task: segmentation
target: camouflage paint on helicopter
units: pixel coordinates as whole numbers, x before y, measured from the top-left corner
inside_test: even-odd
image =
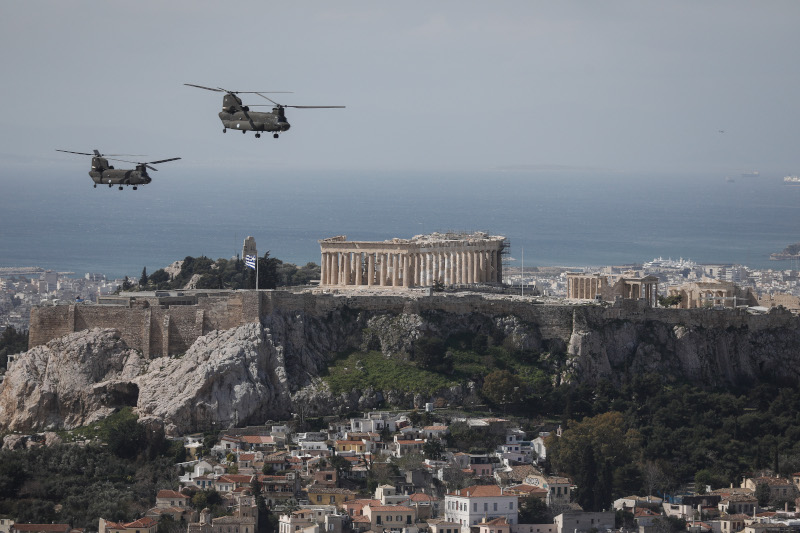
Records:
[[[342,108],[346,106],[303,106],[283,105],[276,102],[263,94],[271,91],[231,91],[221,88],[213,88],[192,84],[183,84],[189,86],[216,92],[224,92],[223,102],[219,117],[223,125],[223,132],[226,132],[228,128],[243,131],[255,131],[255,137],[259,139],[261,131],[274,132],[273,137],[278,138],[280,132],[287,131],[290,127],[285,115],[284,109],[288,107],[295,108],[317,109],[322,108]],[[256,94],[274,104],[271,112],[264,112],[250,111],[250,106],[245,106],[237,94]]]
[[[132,186],[133,190],[137,190],[138,186],[149,184],[152,180],[146,169],[157,171],[152,165],[182,159],[178,157],[148,162],[136,162],[118,159],[108,158],[106,156],[130,155],[128,154],[102,154],[96,149],[91,153],[76,152],[56,149],[61,152],[92,156],[91,168],[88,175],[93,179],[95,188],[100,184],[106,184],[110,187],[117,184],[120,191],[125,186]],[[116,161],[131,163],[137,166],[133,169],[116,169],[108,163],[109,159]]]

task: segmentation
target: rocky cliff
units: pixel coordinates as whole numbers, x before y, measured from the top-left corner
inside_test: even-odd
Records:
[[[788,311],[776,307],[764,315],[751,315],[745,310],[695,310],[647,309],[626,313],[616,309],[587,308],[576,308],[568,351],[570,367],[567,378],[591,383],[603,378],[618,382],[636,374],[657,373],[669,380],[679,380],[712,387],[721,387],[745,385],[760,379],[797,383],[800,379],[800,320]]]
[[[324,310],[273,307],[259,322],[201,335],[185,353],[147,359],[127,346],[116,329],[94,329],[71,334],[28,351],[12,364],[0,389],[0,430],[29,431],[77,427],[98,419],[123,406],[135,406],[141,417],[161,421],[170,435],[288,418],[294,413],[304,416],[368,409],[386,403],[410,408],[433,399],[397,390],[357,390],[334,395],[319,377],[335,354],[349,350],[379,350],[391,357],[406,357],[420,335],[445,337],[455,333],[479,333],[521,349],[566,354],[567,362],[560,381],[592,381],[606,377],[614,382],[637,373],[656,372],[673,379],[716,385],[741,383],[762,377],[795,380],[800,379],[800,319],[778,309],[767,315],[753,316],[743,311],[649,309],[635,303],[618,306],[534,306],[527,302],[469,300],[470,306],[456,305],[452,299],[437,307],[432,299],[389,310],[354,306],[356,299]],[[433,394],[449,404],[462,404],[475,397],[475,384],[466,383]]]

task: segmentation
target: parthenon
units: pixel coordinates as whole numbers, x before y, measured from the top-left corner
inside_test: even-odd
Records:
[[[398,289],[420,287],[468,285],[473,284],[503,284],[501,255],[507,240],[502,236],[492,236],[482,232],[469,233],[434,233],[426,235],[418,235],[410,239],[396,238],[382,242],[362,241],[347,241],[345,236],[337,236],[320,240],[321,256],[321,287],[364,287]]]

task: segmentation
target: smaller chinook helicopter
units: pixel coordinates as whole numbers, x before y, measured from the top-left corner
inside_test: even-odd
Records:
[[[56,151],[75,154],[92,156],[91,169],[88,173],[93,180],[95,189],[99,184],[106,184],[110,187],[117,184],[120,191],[125,186],[132,186],[133,190],[137,190],[138,186],[149,184],[152,180],[148,174],[147,169],[158,171],[152,165],[182,159],[178,157],[148,162],[137,162],[110,158],[106,156],[131,156],[131,154],[102,154],[96,149],[91,153],[76,152],[56,149]],[[116,169],[107,162],[110,160],[136,164],[135,169],[130,170]]]
[[[218,115],[223,124],[223,134],[229,128],[239,130],[244,134],[249,130],[255,131],[255,137],[260,138],[262,131],[273,132],[273,138],[279,138],[279,132],[287,131],[291,126],[286,119],[284,109],[288,107],[293,108],[311,109],[332,108],[342,108],[346,106],[297,106],[280,104],[262,94],[270,91],[231,91],[221,88],[214,88],[191,84],[184,85],[226,94],[223,98],[222,110]],[[269,101],[274,105],[271,112],[250,112],[249,106],[245,106],[237,94],[256,94]],[[261,107],[257,103],[254,107]]]

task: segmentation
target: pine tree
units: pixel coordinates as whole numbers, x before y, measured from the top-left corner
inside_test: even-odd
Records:
[[[140,280],[139,281],[139,285],[142,287],[146,286],[148,282],[148,278],[146,269],[146,265],[143,269]]]

